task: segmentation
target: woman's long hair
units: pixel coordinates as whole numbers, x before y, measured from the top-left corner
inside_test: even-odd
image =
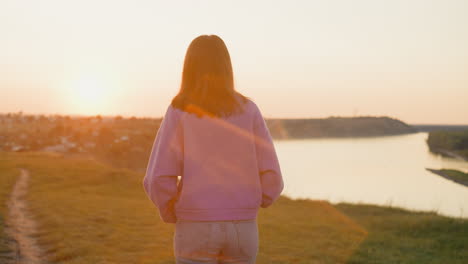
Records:
[[[234,89],[234,84],[233,71],[230,56],[227,48],[223,40],[218,35],[201,35],[194,39],[190,44],[186,52],[180,89],[177,95],[172,100],[171,105],[184,111],[194,113],[198,116],[208,115],[217,117],[226,116],[243,111],[243,104],[247,101],[247,97],[241,94]]]

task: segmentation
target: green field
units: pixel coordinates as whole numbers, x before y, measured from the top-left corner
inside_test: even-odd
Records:
[[[117,169],[94,161],[81,158],[66,158],[61,156],[34,152],[14,153],[0,152],[0,202],[7,197],[20,167],[28,169],[31,176],[29,192],[26,198],[38,225],[37,239],[46,252],[48,260],[55,263],[173,263],[172,238],[174,226],[161,221],[156,210],[144,193],[142,185],[143,174],[125,169]],[[260,234],[260,248],[257,263],[465,263],[468,258],[468,221],[438,216],[430,213],[414,213],[397,209],[372,206],[342,204],[335,206],[323,201],[295,200],[282,197],[271,207],[260,211],[258,219]],[[0,206],[0,215],[5,216],[6,208]],[[0,238],[6,240],[2,231]],[[9,248],[2,245],[2,250]]]
[[[369,235],[348,262],[353,264],[364,263],[452,263],[468,263],[468,220],[443,217],[430,213],[413,213],[406,210],[365,205],[360,206],[345,204],[341,204],[336,207],[355,220],[367,230]]]
[[[458,182],[467,186],[468,186],[468,173],[465,173],[457,170],[449,169],[442,169],[441,172],[448,176],[451,179],[456,182]]]
[[[425,168],[429,171],[435,174],[457,183],[468,187],[468,173],[465,173],[461,171],[450,169],[443,169],[437,170],[435,169]]]

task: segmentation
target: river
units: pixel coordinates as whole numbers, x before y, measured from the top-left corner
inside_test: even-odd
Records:
[[[281,140],[275,141],[275,145],[282,171],[285,184],[283,195],[293,198],[306,198],[322,200],[327,200],[333,203],[343,202],[385,205],[420,211],[431,211],[448,216],[468,218],[468,188],[443,178],[428,171],[424,168],[450,168],[468,172],[468,162],[439,156],[429,152],[426,141],[428,133],[421,133],[393,136],[366,138],[340,138],[289,140]]]

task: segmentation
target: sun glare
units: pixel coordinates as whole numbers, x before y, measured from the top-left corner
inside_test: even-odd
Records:
[[[106,110],[107,102],[108,101],[106,97],[110,94],[110,86],[102,80],[97,78],[89,77],[83,77],[72,82],[68,87],[68,96],[70,104],[69,106],[72,107],[71,111],[76,113],[89,115],[93,115],[102,114],[102,112]]]
[[[76,86],[74,89],[76,92],[77,98],[80,102],[84,102],[92,104],[94,104],[98,103],[104,99],[104,88],[102,84],[98,81],[95,79],[81,79],[83,80],[79,80],[76,84]]]

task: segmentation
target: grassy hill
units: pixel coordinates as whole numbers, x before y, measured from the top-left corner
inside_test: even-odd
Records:
[[[410,264],[429,263],[433,264],[438,263],[466,263],[468,259],[468,220],[443,217],[430,213],[417,213],[395,208],[382,207],[367,205],[338,204],[336,208],[359,223],[369,234],[360,246],[347,262],[349,264],[374,263],[406,263]]]
[[[0,151],[0,193],[7,195],[19,167],[29,170],[31,177],[29,192],[26,198],[38,223],[38,240],[46,252],[48,259],[53,263],[173,263],[172,241],[173,225],[164,223],[160,220],[156,210],[144,194],[142,187],[142,174],[126,169],[117,169],[88,159],[67,157],[36,152],[10,153]],[[403,210],[373,206],[342,204],[335,206],[323,201],[295,200],[282,197],[270,208],[261,210],[258,218],[260,234],[260,249],[257,263],[464,263],[468,256],[468,221],[438,216],[433,214],[408,212]],[[0,207],[3,216],[5,210]]]
[[[321,119],[268,119],[267,123],[271,133],[275,139],[288,139],[332,137],[361,137],[382,136],[404,134],[417,132],[415,128],[399,120],[387,117],[367,117],[333,117]]]

